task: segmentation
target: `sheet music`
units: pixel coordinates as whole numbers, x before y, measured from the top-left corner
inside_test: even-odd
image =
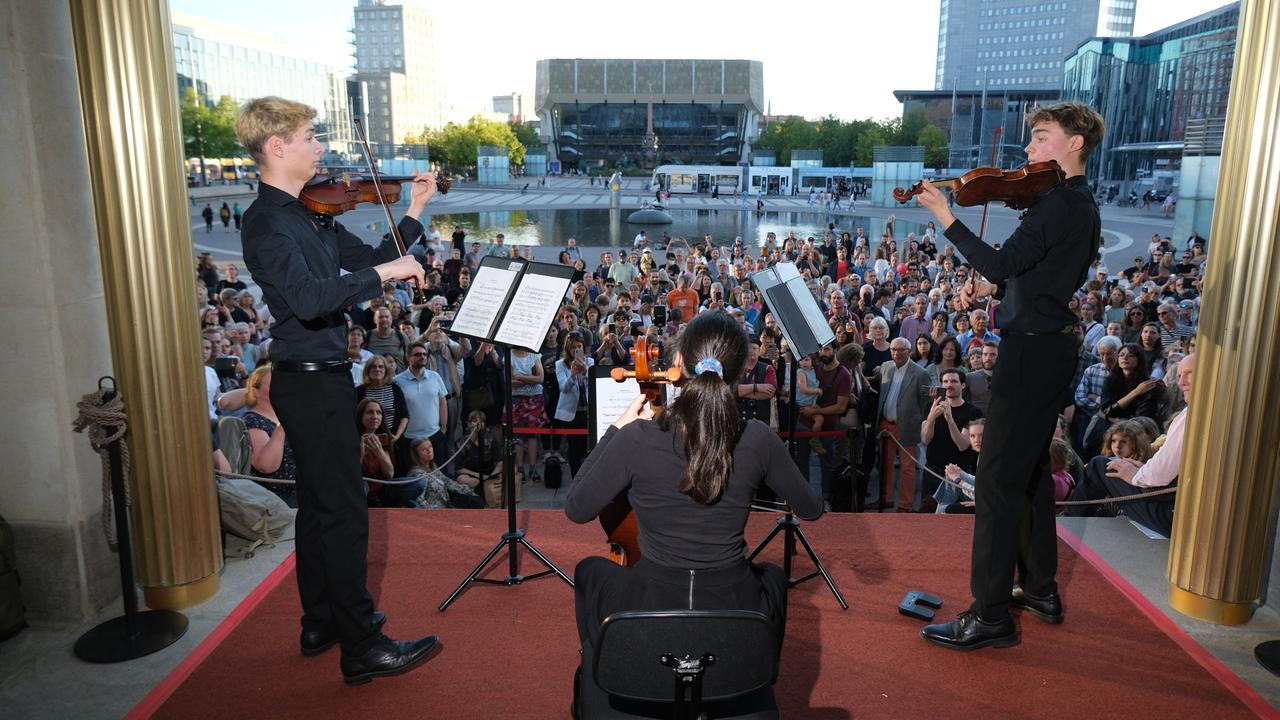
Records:
[[[619,383],[606,375],[594,378],[593,394],[595,427],[592,429],[595,443],[599,440],[613,423],[617,420],[640,392],[639,385],[633,377]],[[672,384],[664,384],[664,404],[669,407],[681,390]]]
[[[520,263],[513,263],[509,269],[491,266],[482,266],[473,279],[450,328],[456,332],[482,338],[488,338],[508,292],[518,275]]]
[[[517,288],[501,325],[494,336],[495,342],[536,352],[541,346],[570,283],[570,279],[556,276],[526,272]]]
[[[594,438],[597,443],[611,425],[621,416],[628,406],[640,393],[638,382],[633,378],[618,382],[607,376],[595,378],[593,390],[595,394],[595,419]]]

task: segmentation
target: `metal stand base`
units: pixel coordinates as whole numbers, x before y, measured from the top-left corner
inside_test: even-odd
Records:
[[[508,528],[499,541],[470,573],[437,608],[442,612],[473,582],[512,586],[533,579],[554,573],[570,586],[574,586],[573,581],[525,538],[525,530],[516,528],[514,464],[514,440],[512,422],[504,425],[504,466],[503,473],[504,501],[507,510]],[[514,417],[511,366],[511,347],[504,346],[505,360],[503,364],[504,386],[504,402],[508,418]],[[507,548],[508,576],[501,580],[477,577],[491,563],[504,546]],[[521,545],[549,569],[527,576],[518,575],[518,549]]]
[[[783,568],[789,587],[793,587],[816,576],[821,575],[842,608],[848,610],[848,604],[808,541],[793,513],[787,512],[784,516],[779,518],[775,526],[756,548],[748,556],[748,561],[752,561],[773,539],[781,531],[784,535],[784,553]],[[795,578],[793,574],[792,558],[796,554],[795,543],[797,537],[817,570],[801,578]]]
[[[151,654],[171,645],[184,635],[188,627],[188,619],[180,613],[167,610],[153,610],[137,613],[133,617],[121,616],[100,624],[83,634],[77,641],[74,647],[75,656],[88,662],[111,663],[127,661]]]
[[[1280,640],[1273,640],[1264,642],[1256,646],[1254,651],[1256,659],[1265,669],[1274,674],[1280,676]]]
[[[443,612],[472,582],[500,585],[518,585],[525,581],[548,575],[555,574],[572,587],[573,581],[525,538],[523,528],[503,533],[501,540],[437,608]],[[516,575],[518,552],[518,546],[523,546],[549,569],[528,576]],[[494,559],[504,546],[507,548],[510,572],[506,578],[502,579],[483,578],[478,576]]]

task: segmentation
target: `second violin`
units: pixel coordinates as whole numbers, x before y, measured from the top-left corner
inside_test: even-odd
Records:
[[[968,207],[998,201],[1015,210],[1027,209],[1038,195],[1049,190],[1066,177],[1058,162],[1051,160],[1046,162],[1029,163],[1015,170],[1006,171],[993,167],[975,168],[960,177],[931,181],[935,187],[952,190],[957,205]],[[893,196],[897,202],[904,203],[923,191],[923,180],[906,189],[899,187],[894,189]]]

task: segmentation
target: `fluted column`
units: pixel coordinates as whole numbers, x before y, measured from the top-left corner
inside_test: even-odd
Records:
[[[217,504],[211,474],[211,446],[195,302],[194,261],[187,202],[169,10],[166,0],[70,0],[71,17],[97,227],[113,364],[129,414],[132,463],[132,516],[137,577],[150,607],[177,608],[199,603],[217,591],[222,558]]]
[[[1280,294],[1280,194],[1280,1],[1244,0],[1242,6],[1210,245],[1211,258],[1204,284],[1193,386],[1167,570],[1171,604],[1182,613],[1213,622],[1236,624],[1248,621],[1263,590],[1264,565],[1268,562],[1280,457],[1280,311],[1276,299]]]

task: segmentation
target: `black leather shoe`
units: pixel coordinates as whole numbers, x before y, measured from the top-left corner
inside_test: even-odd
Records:
[[[412,641],[396,641],[384,635],[380,635],[369,650],[361,656],[342,655],[340,664],[344,679],[347,684],[356,685],[367,683],[378,677],[387,677],[406,673],[424,662],[438,652],[443,647],[437,636],[431,635]]]
[[[1027,593],[1019,586],[1015,585],[1012,590],[1010,601],[1010,607],[1024,610],[1044,622],[1050,624],[1061,624],[1064,620],[1064,610],[1060,595],[1055,593],[1044,597],[1033,596]]]
[[[921,632],[922,637],[928,642],[951,649],[968,651],[984,647],[1009,647],[1019,643],[1019,635],[1017,627],[1011,618],[995,623],[984,622],[970,611],[965,611],[954,620],[948,623],[928,625]]]
[[[301,635],[300,642],[302,655],[310,657],[322,654],[338,642],[338,635],[331,630],[318,630],[310,631],[304,630]],[[376,610],[373,615],[373,624],[375,632],[380,631],[386,620],[385,613]]]

